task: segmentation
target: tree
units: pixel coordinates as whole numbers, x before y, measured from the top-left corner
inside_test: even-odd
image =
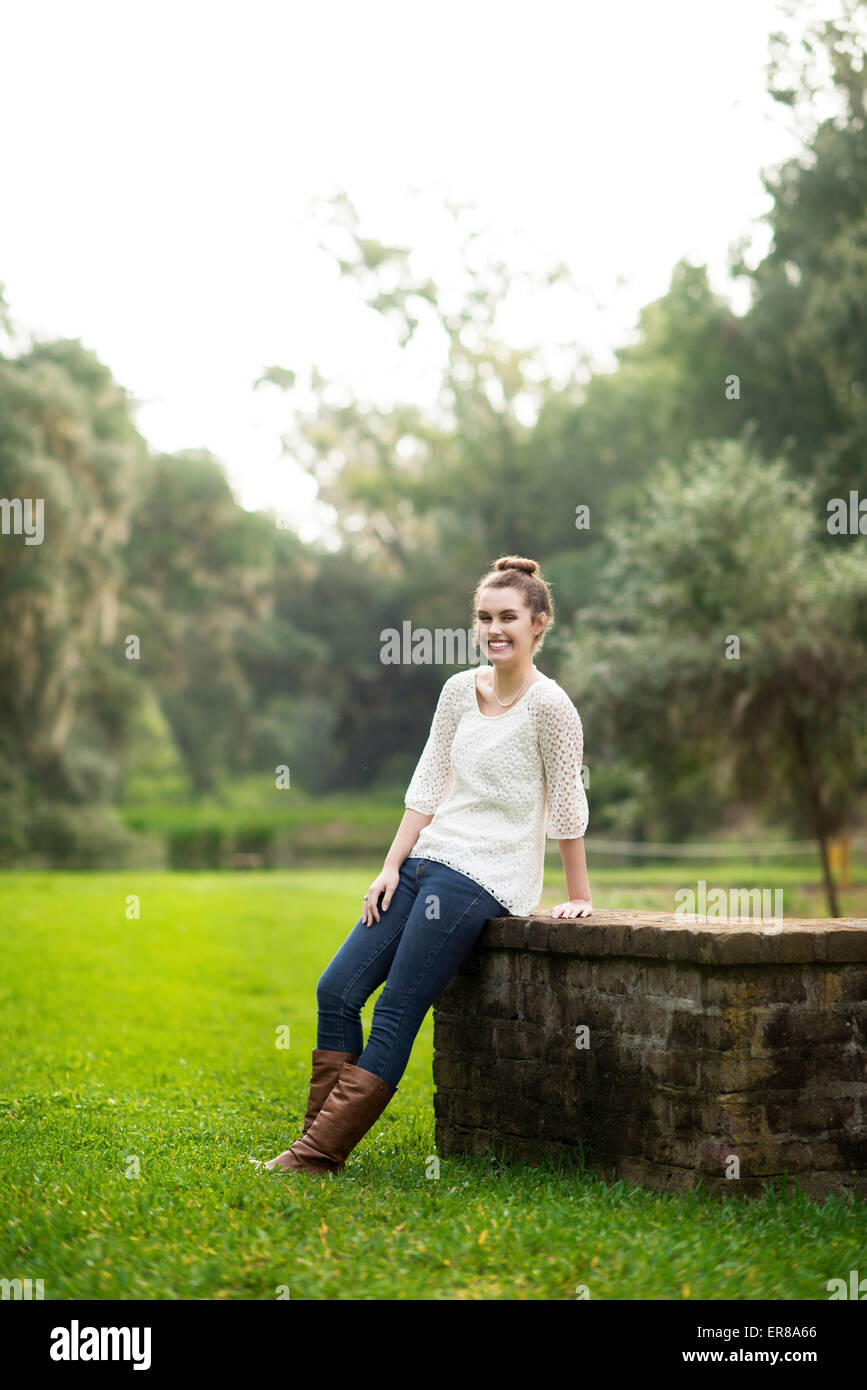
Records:
[[[659,795],[665,797],[684,763],[714,768],[725,786],[812,835],[819,848],[830,916],[840,915],[828,857],[828,839],[847,822],[864,759],[863,694],[867,679],[867,557],[857,537],[817,535],[816,520],[823,507],[812,484],[791,478],[782,459],[767,465],[741,441],[695,444],[683,471],[663,461],[628,524],[619,523],[599,602],[584,615],[585,625],[575,645],[571,674],[594,729],[647,768]]]
[[[803,139],[804,150],[762,178],[772,203],[767,219],[772,235],[770,250],[753,269],[745,263],[745,244],[732,249],[732,273],[750,278],[754,303],[743,319],[742,379],[744,400],[757,426],[755,442],[767,455],[784,454],[797,472],[817,479],[827,496],[861,485],[867,436],[867,79],[865,8],[847,1],[839,18],[811,24],[799,37],[782,32],[772,35],[768,91],[779,105],[793,114]]]
[[[121,742],[136,698],[135,682],[106,659],[117,640],[123,576],[117,553],[129,536],[137,476],[145,456],[145,445],[129,419],[128,398],[106,367],[74,340],[35,344],[15,358],[0,358],[0,495],[12,502],[30,501],[44,508],[44,536],[39,544],[27,544],[23,534],[5,534],[0,541],[2,616],[0,623],[0,719],[5,767],[18,766],[42,796],[79,800],[100,799],[117,788],[110,760]],[[102,711],[98,737],[91,721],[83,753],[78,737],[92,710]]]

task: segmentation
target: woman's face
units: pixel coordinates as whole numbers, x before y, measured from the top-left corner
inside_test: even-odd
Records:
[[[535,639],[547,624],[546,614],[537,615],[535,622],[520,590],[512,587],[497,588],[488,586],[481,590],[476,611],[477,628],[481,650],[493,665],[510,665],[532,656]]]

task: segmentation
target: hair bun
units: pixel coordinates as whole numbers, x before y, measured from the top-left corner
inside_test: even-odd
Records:
[[[540,567],[537,561],[525,557],[515,556],[506,556],[496,560],[494,569],[500,571],[511,569],[516,569],[532,576],[540,575]]]

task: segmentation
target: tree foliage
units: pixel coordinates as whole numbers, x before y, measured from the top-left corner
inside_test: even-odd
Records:
[[[310,790],[400,784],[410,771],[446,670],[382,665],[379,633],[390,627],[468,628],[474,584],[497,554],[521,552],[538,557],[553,584],[558,619],[545,648],[545,668],[587,702],[589,750],[597,765],[594,825],[682,834],[707,823],[725,796],[743,796],[825,839],[853,810],[865,769],[855,700],[866,638],[860,541],[827,535],[826,502],[864,485],[867,409],[867,77],[863,60],[863,7],[846,4],[839,19],[772,36],[769,90],[802,131],[802,152],[765,176],[772,244],[758,265],[747,264],[747,243],[732,248],[732,273],[750,279],[751,307],[738,316],[701,265],[679,260],[664,294],[641,310],[632,342],[618,349],[614,371],[597,370],[579,341],[554,358],[545,343],[514,345],[503,325],[510,302],[577,288],[566,266],[521,272],[503,262],[463,206],[450,208],[461,280],[445,288],[416,263],[412,248],[373,236],[345,193],[323,205],[323,235],[340,234],[334,262],[371,313],[392,327],[401,352],[439,342],[442,359],[431,406],[342,398],[314,367],[305,381],[293,363],[267,366],[255,386],[286,394],[286,450],[304,462],[335,512],[339,549],[303,543],[270,515],[244,512],[208,450],[154,453],[133,425],[129,395],[80,341],[33,342],[22,349],[0,284],[0,331],[12,344],[0,357],[0,495],[45,500],[45,543],[28,547],[21,535],[0,535],[0,795],[8,824],[53,800],[68,805],[116,802],[152,739],[168,739],[194,793],[214,793],[227,778],[289,762]],[[727,631],[741,636],[740,661],[721,656]],[[153,768],[176,765],[154,742]],[[128,637],[140,640],[141,660],[128,660]],[[589,528],[576,527],[576,508],[589,507]]]

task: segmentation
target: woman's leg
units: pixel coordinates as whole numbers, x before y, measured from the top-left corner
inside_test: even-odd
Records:
[[[357,1066],[383,1078],[394,1091],[405,1069],[414,1041],[427,1012],[471,950],[488,918],[506,915],[509,910],[474,881],[444,865],[428,860],[419,860],[414,877],[419,889],[393,952],[384,987],[376,1003],[367,1044],[360,1053]]]
[[[317,1026],[317,1048],[360,1054],[364,1045],[360,1010],[372,993],[386,978],[395,956],[400,938],[419,891],[414,870],[425,861],[408,858],[401,867],[399,881],[388,908],[382,912],[380,899],[380,920],[367,927],[360,918],[324,971],[317,984],[318,1021]]]
[[[387,929],[387,938],[373,954],[363,942],[353,943],[358,927],[344,945],[358,952],[354,956],[348,949],[332,982],[336,994],[331,1002],[343,1006],[343,1014],[333,1026],[344,1030],[348,1007],[355,1009],[360,986],[366,987],[388,957],[391,961],[384,988],[377,1001],[368,1043],[355,1064],[343,1063],[335,1085],[310,1129],[285,1152],[264,1166],[320,1174],[340,1171],[351,1151],[377,1119],[394,1095],[425,1014],[474,944],[486,920],[506,913],[507,909],[471,879],[430,860],[405,861],[401,884],[409,877],[404,905],[413,897],[405,921]],[[352,1037],[353,1019],[349,1013],[349,1031],[340,1031],[340,1038]],[[380,922],[367,931],[374,931],[387,920],[384,913]],[[397,890],[388,911],[396,906]]]
[[[408,918],[417,898],[416,868],[425,861],[409,858],[401,866],[398,883],[388,908],[380,911],[380,919],[368,926],[360,919],[324,971],[317,984],[318,1021],[317,1048],[314,1052],[310,1096],[301,1139],[264,1165],[266,1169],[311,1166],[310,1158],[302,1165],[293,1155],[311,1145],[335,1087],[339,1090],[345,1062],[353,1061],[364,1048],[360,1009],[372,992],[387,976]],[[337,1165],[314,1154],[313,1171],[333,1169]],[[379,1079],[363,1072],[360,1079],[373,1087],[383,1086]],[[388,1095],[375,1101],[370,1120],[388,1099]]]

